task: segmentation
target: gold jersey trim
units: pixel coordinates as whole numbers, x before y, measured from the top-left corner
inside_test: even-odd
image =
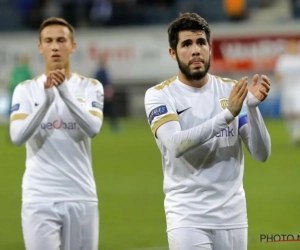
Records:
[[[168,86],[173,82],[175,81],[177,77],[175,76],[173,76],[173,77],[155,86],[154,89],[159,90],[161,90],[167,86]]]
[[[155,136],[156,134],[156,132],[159,127],[165,123],[172,121],[179,121],[178,118],[179,117],[175,114],[168,114],[164,116],[158,120],[154,122],[153,126],[152,127],[152,131]]]
[[[10,122],[12,122],[18,120],[23,120],[27,118],[28,116],[28,114],[21,113],[19,114],[15,114],[10,118]]]

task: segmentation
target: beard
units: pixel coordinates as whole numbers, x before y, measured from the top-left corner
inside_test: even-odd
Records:
[[[190,69],[190,65],[194,62],[192,61],[191,61],[187,64],[184,63],[178,59],[179,58],[177,54],[177,59],[178,66],[180,70],[186,78],[187,80],[192,81],[198,81],[204,78],[210,69],[211,57],[210,55],[207,61],[204,61],[204,69],[202,70],[199,69],[194,72],[191,71],[194,71]]]

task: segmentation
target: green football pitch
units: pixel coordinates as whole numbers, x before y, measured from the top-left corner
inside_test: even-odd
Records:
[[[164,218],[162,183],[163,179],[160,155],[148,126],[145,121],[136,120],[122,121],[123,129],[122,133],[116,134],[111,133],[107,123],[103,128],[100,135],[93,140],[93,166],[98,189],[101,216],[100,221],[100,250],[130,250],[134,249],[153,250],[167,250],[167,239],[165,229],[165,216]],[[262,243],[260,239],[260,234],[300,234],[300,187],[298,182],[300,174],[300,148],[294,148],[290,146],[284,124],[280,121],[265,121],[272,137],[272,155],[266,163],[255,162],[246,152],[244,186],[246,191],[249,222],[249,250],[277,250],[300,250],[300,242]],[[0,181],[0,195],[1,199],[0,212],[0,250],[24,250],[20,220],[21,194],[21,181],[24,170],[25,148],[12,145],[7,140],[7,128],[1,127],[0,134],[2,139],[0,143],[1,160]]]

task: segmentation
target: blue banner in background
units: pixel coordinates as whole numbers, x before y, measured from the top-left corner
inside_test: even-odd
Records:
[[[263,102],[259,105],[259,109],[261,113],[264,118],[281,118],[280,105],[280,96],[270,96]]]

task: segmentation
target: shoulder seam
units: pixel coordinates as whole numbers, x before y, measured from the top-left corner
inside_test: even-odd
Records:
[[[224,83],[229,83],[238,84],[236,83],[239,81],[235,80],[228,78],[223,78],[219,76],[215,75],[214,75],[216,78],[220,80]]]
[[[173,82],[175,81],[177,77],[175,76],[172,77],[168,79],[169,80],[164,81],[161,83],[155,86],[154,85],[154,89],[158,90],[162,90],[164,88],[168,86]]]
[[[37,76],[32,79],[29,79],[24,81],[19,84],[22,85],[35,82],[42,76],[45,74],[41,74]]]
[[[96,85],[100,83],[99,81],[93,78],[86,78],[94,85]]]
[[[29,83],[33,81],[34,79],[33,80],[31,79],[29,80],[27,80],[20,83],[20,85],[24,85]]]
[[[83,80],[87,78],[81,75],[76,72],[72,72],[82,80]]]
[[[44,74],[41,74],[37,76],[33,79],[35,81]]]
[[[99,81],[93,78],[89,78],[81,75],[76,72],[73,73],[78,76],[81,80],[87,80],[94,85],[100,84],[99,83]]]

